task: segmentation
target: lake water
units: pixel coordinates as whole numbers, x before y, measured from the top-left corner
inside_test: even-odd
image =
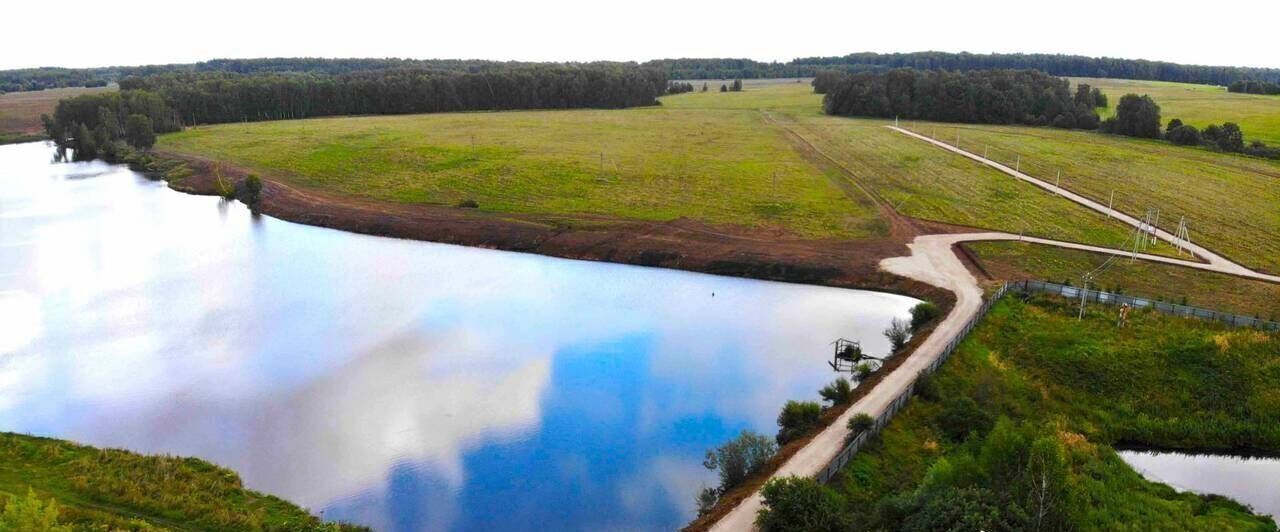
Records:
[[[859,339],[872,355],[888,350],[881,332],[893,317],[906,316],[914,299],[885,294],[764,282],[365,236],[252,216],[241,204],[178,193],[122,168],[99,163],[52,164],[53,149],[38,143],[0,147],[0,429],[146,452],[198,456],[238,471],[249,487],[284,497],[323,515],[388,530],[588,530],[675,529],[693,517],[695,492],[716,480],[700,463],[705,450],[748,428],[773,434],[776,411],[788,399],[817,399],[816,389],[834,377],[828,366],[829,342],[840,336]]]
[[[1121,450],[1117,454],[1147,479],[1167,484],[1179,490],[1227,496],[1253,508],[1255,512],[1280,520],[1280,459],[1180,453]]]

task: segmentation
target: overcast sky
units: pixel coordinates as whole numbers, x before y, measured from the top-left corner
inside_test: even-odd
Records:
[[[1043,52],[1164,60],[1200,64],[1280,67],[1280,1],[1191,2],[1109,1],[1082,2],[992,1],[773,1],[653,0],[616,3],[606,1],[464,0],[396,2],[388,0],[322,1],[221,0],[217,2],[63,0],[55,3],[15,0],[0,8],[5,18],[0,68],[43,66],[77,67],[188,62],[216,58],[300,56],[347,57],[474,58],[504,60],[642,60],[670,57],[746,57],[765,61],[866,51]]]

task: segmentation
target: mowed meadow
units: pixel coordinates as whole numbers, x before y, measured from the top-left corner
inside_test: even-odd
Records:
[[[113,90],[116,90],[110,87],[85,88],[81,86],[38,91],[18,92],[0,94],[0,144],[7,139],[18,140],[33,140],[43,135],[41,114],[52,114],[59,100],[83,94]]]
[[[1132,228],[969,160],[887,129],[888,121],[825,116],[820,99],[804,81],[747,82],[744,92],[719,93],[717,81],[707,82],[709,90],[663,97],[661,106],[622,110],[533,111],[337,118],[204,126],[161,137],[157,149],[216,159],[299,186],[379,200],[448,206],[468,199],[493,212],[670,220],[685,217],[709,223],[777,230],[807,238],[857,239],[884,234],[885,224],[868,198],[847,186],[852,182],[904,215],[944,223],[1116,247],[1125,246]],[[1186,215],[1193,240],[1253,267],[1280,272],[1280,163],[1097,133],[1032,127],[914,123],[910,126],[949,140],[959,133],[962,147],[990,155],[1051,181],[1060,168],[1066,188],[1106,202],[1114,189],[1116,208],[1141,217],[1148,207],[1161,209],[1160,225],[1172,231]],[[1232,98],[1221,98],[1217,105],[1228,111]],[[1167,245],[1151,252],[1174,254]]]
[[[483,210],[504,213],[605,216],[660,221],[689,218],[708,223],[783,230],[805,238],[862,238],[883,235],[886,225],[869,199],[844,192],[838,183],[844,177],[809,161],[794,149],[784,131],[768,125],[755,109],[679,109],[662,106],[621,110],[519,111],[316,119],[198,127],[162,137],[156,149],[210,157],[296,185],[360,197],[405,203],[451,205],[471,199]]]

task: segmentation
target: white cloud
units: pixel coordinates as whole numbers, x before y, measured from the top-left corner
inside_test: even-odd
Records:
[[[799,56],[838,55],[859,51],[899,51],[1046,52],[1166,60],[1190,63],[1279,67],[1270,27],[1280,9],[1274,1],[1249,0],[1233,3],[1229,9],[1208,9],[1196,4],[1142,1],[1101,4],[1086,12],[1053,3],[994,0],[966,2],[923,1],[911,3],[821,1],[796,4],[753,2],[655,0],[638,6],[580,0],[445,2],[367,0],[360,3],[228,0],[214,5],[135,0],[108,3],[68,0],[53,8],[38,2],[15,2],[6,7],[6,19],[30,23],[7,24],[6,41],[40,44],[5,51],[0,68],[46,65],[73,66],[185,62],[221,57],[279,56],[465,58],[533,60],[640,60],[663,57],[748,57],[761,60],[787,60]]]

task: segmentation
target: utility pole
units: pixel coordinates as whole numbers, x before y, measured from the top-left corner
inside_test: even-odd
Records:
[[[1110,193],[1110,197],[1108,205],[1108,211],[1107,216],[1109,220],[1112,217],[1113,213],[1114,192],[1114,188]]]
[[[1020,172],[1020,155],[1021,154],[1017,155],[1015,166],[1015,170],[1016,172]]]
[[[983,158],[985,159],[989,159],[988,152],[989,154],[989,145],[984,145],[984,151]]]
[[[1078,321],[1083,319],[1087,299],[1088,289],[1088,285],[1091,278],[1091,274],[1086,274],[1082,276],[1083,284],[1081,291],[1081,303],[1078,317]]]
[[[957,130],[956,135],[956,140],[955,145],[958,149],[960,145],[960,134],[959,130]]]
[[[1061,176],[1061,169],[1057,170],[1057,174],[1055,186],[1055,195],[1058,195],[1061,187],[1060,188]]]

